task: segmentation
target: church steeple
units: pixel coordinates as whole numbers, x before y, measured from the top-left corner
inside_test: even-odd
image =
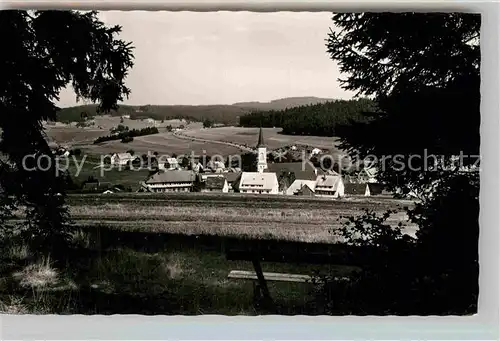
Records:
[[[262,127],[261,125],[259,132],[258,144],[257,144],[256,148],[260,148],[265,147],[263,137],[263,132]]]
[[[257,172],[261,173],[265,171],[264,170],[268,168],[267,163],[267,152],[265,144],[264,146],[263,133],[262,127],[261,125],[259,132],[259,137],[257,147],[256,145],[258,155],[257,170]]]

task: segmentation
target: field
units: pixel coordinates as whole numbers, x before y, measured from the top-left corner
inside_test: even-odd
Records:
[[[162,133],[138,137],[134,137],[134,141],[125,144],[118,141],[112,141],[97,145],[92,145],[82,146],[82,150],[91,153],[98,154],[102,154],[120,152],[124,152],[131,149],[137,154],[141,154],[149,152],[157,152],[161,155],[171,155],[175,153],[177,155],[191,155],[191,151],[196,155],[220,155],[235,155],[240,153],[238,148],[222,144],[214,143],[208,143],[180,138],[169,132],[162,132]]]
[[[259,129],[255,128],[229,127],[219,127],[221,128],[199,129],[192,129],[185,132],[185,135],[209,140],[224,141],[228,141],[246,144],[253,146],[257,144]],[[314,147],[325,149],[335,149],[335,145],[337,139],[329,137],[307,136],[300,136],[284,135],[280,134],[281,128],[263,128],[264,139],[265,143],[269,149],[274,149],[293,144],[308,145]]]
[[[92,120],[96,123],[92,126],[83,128],[76,127],[75,124],[64,124],[58,123],[55,125],[45,125],[46,134],[49,142],[78,147],[92,144],[97,137],[109,135],[111,129],[116,127],[120,124],[127,126],[131,129],[140,129],[152,126],[152,123],[150,123],[145,120],[138,120],[124,119],[122,124],[120,121],[120,117],[105,116],[97,116]],[[186,122],[179,120],[166,120],[162,123],[157,120],[157,126],[160,131],[164,131],[167,126],[177,127]]]
[[[365,208],[381,213],[390,209],[400,211],[390,217],[388,222],[393,226],[406,221],[406,213],[402,210],[405,206],[410,207],[413,202],[383,198],[348,198],[337,200],[310,198],[304,199],[296,197],[228,194],[221,195],[206,193],[174,194],[156,195],[134,193],[119,195],[73,195],[69,197],[70,212],[76,224],[82,226],[90,226],[101,225],[123,231],[195,235],[207,235],[229,237],[322,243],[336,242],[331,232],[342,224],[342,217],[361,214]],[[414,226],[408,226],[406,232],[413,235],[415,231]]]
[[[251,262],[226,260],[224,253],[224,241],[228,238],[274,241],[284,243],[296,241],[329,243],[335,241],[329,231],[335,228],[341,215],[359,214],[362,208],[370,208],[379,212],[404,206],[411,206],[411,202],[382,198],[352,198],[348,200],[326,200],[292,197],[197,194],[181,195],[148,195],[132,194],[110,195],[69,195],[68,202],[72,216],[78,230],[74,233],[70,249],[64,251],[64,264],[55,267],[49,258],[35,260],[26,246],[19,242],[6,246],[1,256],[0,311],[10,313],[120,314],[182,314],[187,315],[210,314],[242,315],[275,314],[295,315],[300,314],[323,314],[321,299],[312,283],[269,283],[269,289],[276,305],[272,312],[254,303],[252,282],[231,280],[226,277],[231,270],[253,270]],[[340,264],[318,265],[263,262],[263,271],[305,274],[328,274],[344,277],[360,268]],[[406,218],[400,212],[389,219],[393,225]],[[414,227],[409,227],[406,232],[414,234]]]
[[[122,124],[119,117],[105,116],[95,116],[95,125],[91,127],[78,128],[73,125],[63,125],[59,123],[55,126],[46,125],[46,133],[49,142],[82,149],[85,153],[99,155],[123,152],[131,150],[138,154],[150,153],[156,152],[162,155],[192,155],[220,155],[224,156],[241,154],[242,150],[236,146],[227,144],[232,143],[253,147],[257,144],[259,130],[255,128],[225,127],[203,129],[201,123],[197,122],[189,123],[179,120],[169,120],[162,123],[156,121],[160,133],[152,135],[137,137],[131,143],[121,143],[121,141],[108,141],[94,146],[93,141],[98,137],[108,135],[110,130],[120,124],[127,126],[131,129],[140,129],[152,125],[146,121],[125,119]],[[327,149],[334,154],[342,153],[335,146],[337,139],[328,137],[306,136],[292,136],[280,134],[281,128],[263,128],[265,142],[269,150],[295,144]],[[173,133],[165,131],[167,126],[177,127],[183,123],[187,129],[182,132],[182,136],[177,136]]]

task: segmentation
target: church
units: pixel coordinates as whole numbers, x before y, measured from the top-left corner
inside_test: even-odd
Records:
[[[256,147],[258,156],[257,159],[257,172],[243,172],[237,185],[237,191],[241,193],[266,194],[279,194],[279,185],[276,173],[272,172],[264,172],[268,169],[267,160],[267,149],[264,143],[263,132],[262,128],[260,128],[258,142]]]

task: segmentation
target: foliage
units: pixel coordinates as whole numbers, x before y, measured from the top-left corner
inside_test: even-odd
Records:
[[[331,279],[323,282],[326,296],[334,286],[343,297],[327,298],[331,314],[338,310],[372,314],[470,314],[477,310],[478,252],[479,174],[464,167],[476,161],[475,156],[479,154],[479,81],[479,37],[480,15],[459,13],[362,13],[351,14],[334,14],[333,19],[335,27],[328,36],[327,51],[338,64],[345,78],[341,79],[342,86],[359,94],[373,96],[379,111],[364,122],[338,127],[342,148],[359,160],[371,155],[379,170],[377,178],[392,189],[404,194],[413,193],[418,199],[416,207],[408,210],[409,219],[419,225],[416,242],[404,241],[399,234],[379,234],[385,228],[383,216],[380,220],[369,214],[352,221],[357,230],[369,227],[370,235],[361,240],[365,245],[376,242],[385,253],[372,259],[361,274],[352,281],[339,283]],[[457,165],[454,161],[454,156],[463,154],[470,156]],[[361,241],[347,234],[347,242]],[[394,243],[402,247],[394,249]],[[436,160],[428,155],[438,156]]]
[[[210,128],[212,127],[214,123],[213,121],[209,119],[205,119],[204,121],[203,119],[203,127],[206,128]]]
[[[123,124],[118,124],[118,126],[111,128],[110,131],[113,134],[115,134],[123,132],[129,131],[129,127],[127,126],[121,125]]]
[[[130,119],[134,120],[151,118],[157,120],[172,120],[176,119],[180,120],[184,119],[196,122],[201,122],[207,118],[214,122],[225,124],[238,124],[238,116],[249,113],[250,109],[229,105],[211,105],[203,106],[171,105],[160,105],[140,106],[121,105],[118,109],[109,111],[109,115],[119,117],[125,115],[130,115]],[[88,114],[89,119],[100,114],[95,105],[85,105],[66,108],[61,109],[57,114],[56,121],[66,123],[83,121],[84,119],[80,117],[81,110],[85,110]]]
[[[286,191],[295,180],[295,173],[286,170],[282,170],[281,173],[278,174],[279,192]]]
[[[241,154],[241,165],[242,171],[247,172],[255,172],[257,169],[257,155],[253,153],[248,152],[246,153]]]
[[[376,110],[373,102],[368,99],[357,99],[355,100],[341,100],[305,106],[290,108],[280,111],[256,112],[240,117],[240,126],[247,127],[282,127],[284,134],[297,135],[332,136],[336,136],[337,132],[337,126],[342,124],[346,125],[351,123],[351,121],[359,121],[365,119],[364,112],[372,112]]]
[[[120,142],[122,143],[126,143],[133,142],[134,138],[131,136],[124,136],[121,140]]]
[[[122,100],[131,92],[124,84],[124,80],[133,64],[132,48],[130,44],[116,38],[122,28],[118,26],[106,27],[98,18],[96,12],[81,13],[73,11],[27,11],[7,10],[0,12],[0,27],[2,32],[12,39],[8,50],[3,52],[0,58],[0,71],[4,80],[0,86],[0,127],[2,131],[0,153],[7,155],[12,167],[15,186],[7,186],[7,178],[1,177],[0,182],[17,201],[26,208],[26,223],[29,229],[31,242],[40,249],[57,249],[67,235],[68,212],[64,204],[65,196],[65,180],[57,175],[54,159],[43,133],[41,121],[55,121],[58,109],[54,104],[61,89],[71,84],[77,96],[98,103],[95,108],[98,113],[117,109],[117,102]],[[47,158],[49,166],[46,171],[36,168],[32,172],[22,165],[26,155]],[[76,114],[83,120],[82,109]]]
[[[104,142],[116,140],[120,140],[129,142],[133,141],[133,137],[141,136],[150,135],[159,133],[158,128],[154,127],[147,127],[139,130],[135,129],[129,130],[123,130],[120,132],[111,135],[99,137],[94,141],[94,144],[98,144]]]

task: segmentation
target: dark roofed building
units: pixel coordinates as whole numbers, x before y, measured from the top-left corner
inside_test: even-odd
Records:
[[[241,176],[242,172],[229,172],[227,173],[222,173],[222,174],[226,180],[228,185],[228,191],[230,192],[234,192],[234,187],[232,187],[238,183]]]
[[[283,171],[288,172],[294,173],[295,179],[302,180],[316,180],[317,176],[323,174],[322,170],[321,172],[308,162],[304,163],[300,162],[288,162],[286,163],[274,163],[268,164],[267,172],[271,172],[276,173],[278,177]]]
[[[83,192],[87,192],[91,193],[102,192],[107,190],[111,188],[111,183],[107,182],[87,182],[83,184],[82,189]]]
[[[204,192],[220,192],[227,193],[229,188],[228,187],[228,183],[225,177],[223,176],[211,176],[207,177],[203,184],[201,191]]]
[[[367,183],[367,191],[369,194],[367,195],[381,195],[388,196],[392,195],[392,193],[386,190],[384,185],[379,183]]]
[[[344,186],[344,191],[345,195],[370,195],[369,192],[367,184],[361,183],[345,183]]]
[[[196,180],[196,176],[195,172],[191,171],[183,170],[168,170],[166,171],[160,171],[154,174],[147,179],[143,184],[152,192],[191,192],[194,184]]]
[[[306,184],[305,184],[295,193],[293,194],[300,196],[314,197],[315,195],[314,191]]]

